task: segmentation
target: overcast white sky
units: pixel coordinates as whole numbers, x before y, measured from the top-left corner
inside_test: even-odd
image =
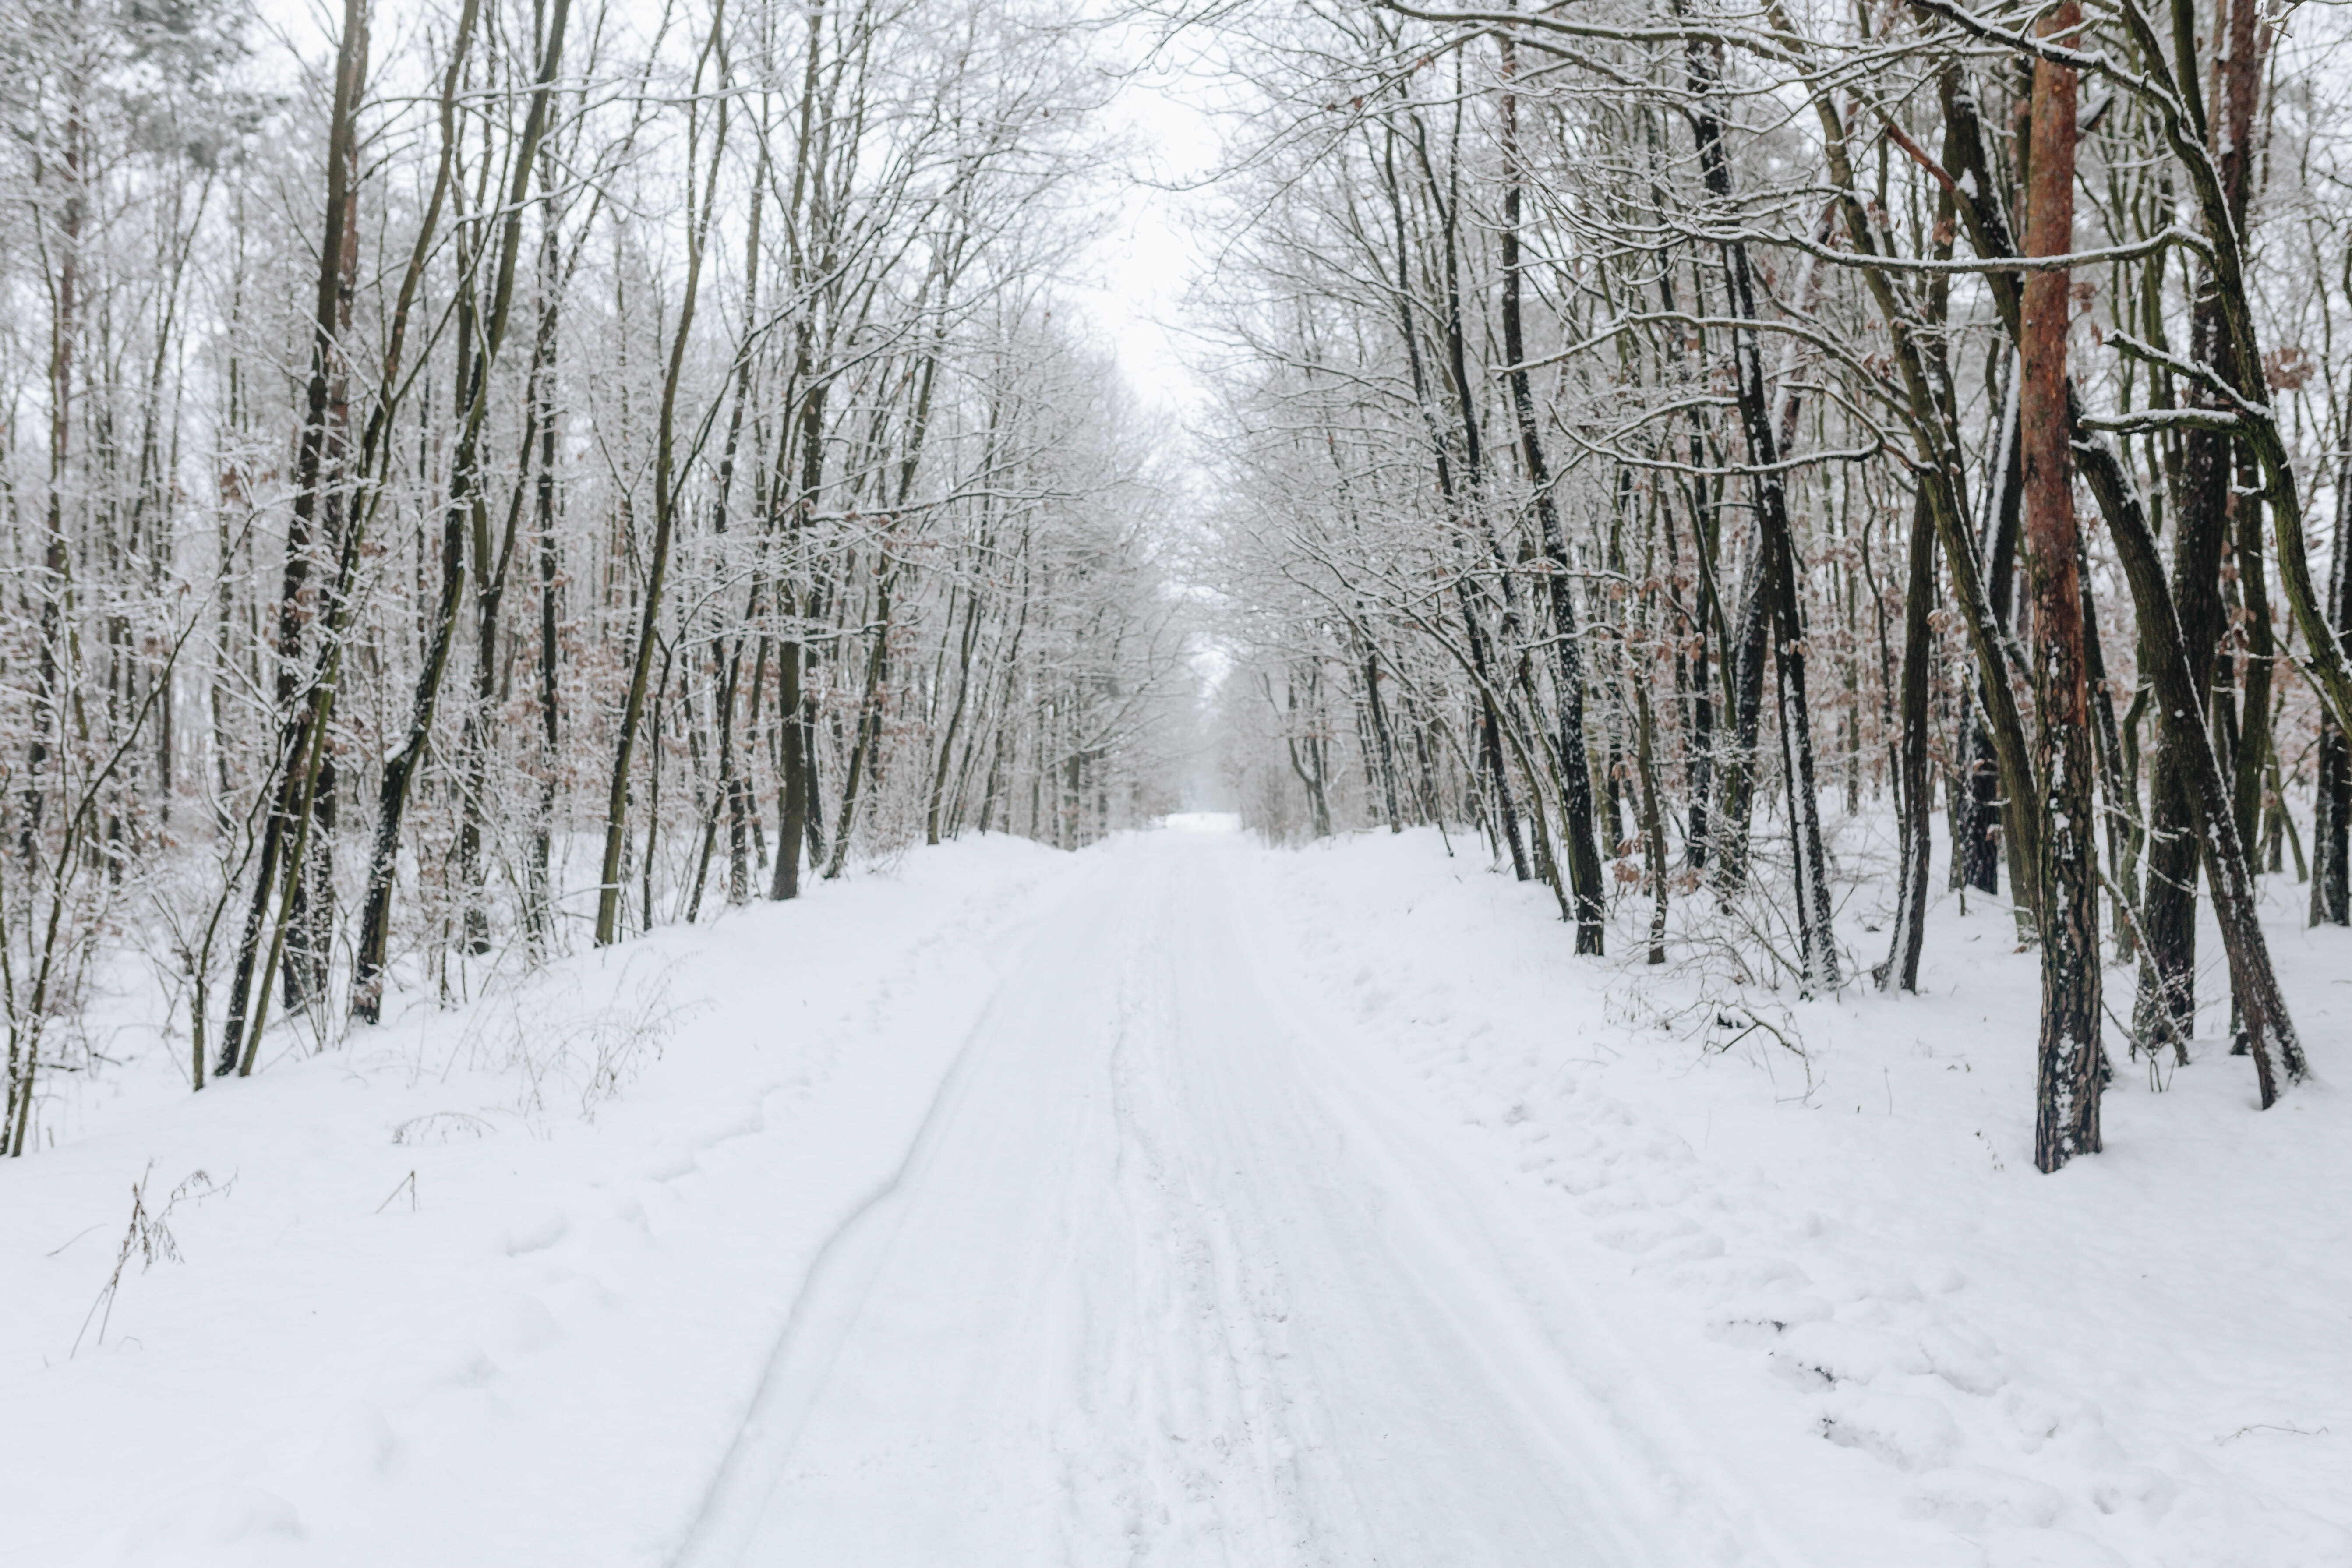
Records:
[[[1112,125],[1134,142],[1147,180],[1110,192],[1118,215],[1091,252],[1079,300],[1115,350],[1127,377],[1146,404],[1178,416],[1188,411],[1202,394],[1189,368],[1179,326],[1185,289],[1202,265],[1192,221],[1200,199],[1181,188],[1206,172],[1217,157],[1217,133],[1206,103],[1206,83],[1174,65],[1144,69],[1126,82],[1108,110]]]

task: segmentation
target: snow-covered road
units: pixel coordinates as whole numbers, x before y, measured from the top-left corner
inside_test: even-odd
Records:
[[[2008,952],[2005,914],[1939,909],[1927,995],[1737,996],[1788,1037],[1726,1028],[1704,966],[1573,958],[1549,899],[1431,832],[1364,835],[1288,851],[1181,825],[1066,854],[992,835],[516,977],[457,1007],[419,996],[394,1021],[313,1054],[291,1031],[255,1079],[187,1096],[165,1037],[88,1086],[85,1132],[7,1168],[0,1224],[0,1500],[15,1562],[106,1568],[2352,1568],[2346,1242],[2347,1153],[2341,932],[2273,925],[2325,1081],[2257,1116],[2240,1065],[2216,1051],[2155,1089],[2118,1078],[2106,1153],[2048,1180],[2030,1171],[2033,961]]]
[[[1231,876],[1238,839],[1164,832],[1103,855],[1073,896],[1034,931],[963,1046],[894,1182],[826,1243],[683,1559],[688,1563],[903,1564],[1612,1564],[1653,1562],[1663,1512],[1633,1434],[1561,1333],[1576,1316],[1567,1290],[1475,1182],[1360,1093],[1363,1064],[1334,1062],[1335,1039],[1289,1011]]]

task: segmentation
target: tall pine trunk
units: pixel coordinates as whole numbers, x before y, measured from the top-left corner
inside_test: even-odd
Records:
[[[2046,268],[2029,273],[2023,286],[2019,405],[2029,572],[2034,600],[2033,681],[2038,700],[2037,768],[2043,817],[2039,898],[2042,1005],[2038,1053],[2035,1162],[2045,1173],[2101,1147],[2101,971],[2097,918],[2097,854],[2088,696],[2067,405],[2068,269]],[[2025,249],[2031,257],[2063,256],[2073,249],[2077,83],[2074,68],[2040,58],[2033,67]],[[2080,22],[2080,0],[2064,0],[2042,29],[2070,43]]]

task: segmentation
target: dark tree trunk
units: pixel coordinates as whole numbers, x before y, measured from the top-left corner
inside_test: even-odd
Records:
[[[2347,833],[2347,820],[2352,820],[2352,769],[2347,769],[2347,749],[2344,735],[2329,716],[2323,715],[2320,732],[2312,876],[2311,924],[2352,925],[2352,833]]]
[[[2262,501],[2254,495],[2232,496],[2236,576],[2243,609],[2244,651],[2237,665],[2240,682],[2237,744],[2234,751],[2233,805],[2241,841],[2251,847],[2260,841],[2264,785],[2273,746],[2273,672],[2275,651],[2264,573],[2264,546]]]
[[[2196,887],[2200,851],[2195,828],[2199,815],[2190,764],[2171,742],[2178,730],[2168,727],[2161,732],[2152,779],[2150,842],[2143,924],[2158,985],[2136,1007],[2136,1023],[2144,1039],[2168,1032],[2182,1040],[2193,1035],[2195,1005]],[[2179,526],[2175,535],[2172,586],[2189,670],[2201,712],[2209,697],[2226,616],[2220,568],[2228,529],[2235,442],[2226,431],[2190,428],[2184,436]],[[2227,35],[2213,68],[2220,92],[2219,170],[2228,220],[2243,234],[2262,53],[2252,0],[2219,0],[2216,31]],[[2210,268],[2201,278],[2192,309],[2190,359],[2212,366],[2233,385],[2246,387],[2260,367],[2239,364],[2220,277]],[[2223,400],[2212,389],[2191,380],[2188,398],[2192,406],[2220,408]]]
[[[1961,796],[1954,858],[1954,885],[1997,895],[2002,854],[2016,836],[2002,833],[2002,824],[2012,805],[2002,788],[1997,756],[1988,721],[1983,678],[1979,671],[1969,707],[1964,751],[1966,788]],[[1985,591],[1993,621],[2003,635],[2011,630],[2017,540],[2021,509],[2022,480],[2018,423],[2018,387],[2013,383],[2005,400],[1996,457],[1988,484],[1988,512],[1981,552]],[[2018,906],[2031,908],[2030,889],[2012,876]]]
[[[1636,757],[1639,778],[1645,868],[1652,895],[1652,909],[1645,961],[1653,966],[1665,963],[1669,899],[1667,880],[1668,849],[1655,755],[1654,714],[1646,683],[1637,678],[1632,682],[1634,698],[1636,733]]]
[[[1874,974],[1880,988],[1916,992],[1930,871],[1931,783],[1928,763],[1930,667],[1936,655],[1930,616],[1936,592],[1935,521],[1925,489],[1916,494],[1907,557],[1904,654],[1901,677],[1898,795],[1899,824],[1896,902],[1889,957]]]
[[[2311,871],[2311,924],[2352,925],[2352,749],[2332,715],[2323,708],[2319,735],[2318,771]],[[2352,555],[2352,457],[2337,469],[2336,542],[2327,594],[2332,629],[2341,646],[2352,626],[2352,571],[2347,571],[2347,555]]]
[[[808,834],[808,797],[805,756],[809,739],[803,708],[802,644],[787,638],[778,648],[779,684],[778,709],[782,726],[778,844],[769,897],[776,901],[798,897],[801,858]]]
[[[1749,828],[1761,726],[1763,675],[1769,654],[1769,616],[1760,560],[1750,563],[1738,634],[1729,659],[1729,732],[1720,743],[1720,778],[1717,806],[1709,838],[1716,888],[1727,893],[1746,887],[1749,867]]]
[[[2085,479],[2099,503],[2130,583],[2141,628],[2141,641],[2166,735],[2187,765],[2197,816],[2189,826],[2193,842],[2200,844],[2230,967],[2242,1029],[2253,1057],[2263,1106],[2276,1100],[2273,1054],[2291,1082],[2305,1075],[2305,1059],[2279,989],[2259,921],[2252,870],[2236,832],[2231,793],[2205,731],[2203,715],[2193,700],[2193,679],[2155,541],[2120,463],[2110,449],[2081,431],[2079,410],[2070,399],[2068,414],[2077,426],[2074,446]]]
[[[1362,676],[1364,683],[1366,711],[1378,759],[1377,779],[1386,816],[1391,834],[1402,832],[1394,743],[1389,719],[1380,693],[1381,668],[1377,648],[1368,635],[1364,643]]]

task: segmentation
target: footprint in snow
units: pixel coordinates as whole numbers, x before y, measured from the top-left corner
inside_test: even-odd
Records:
[[[1864,1387],[1839,1387],[1826,1397],[1819,1421],[1822,1435],[1833,1444],[1857,1449],[1905,1471],[1919,1472],[1949,1467],[1962,1447],[1962,1435],[1949,1410],[1938,1400]]]

